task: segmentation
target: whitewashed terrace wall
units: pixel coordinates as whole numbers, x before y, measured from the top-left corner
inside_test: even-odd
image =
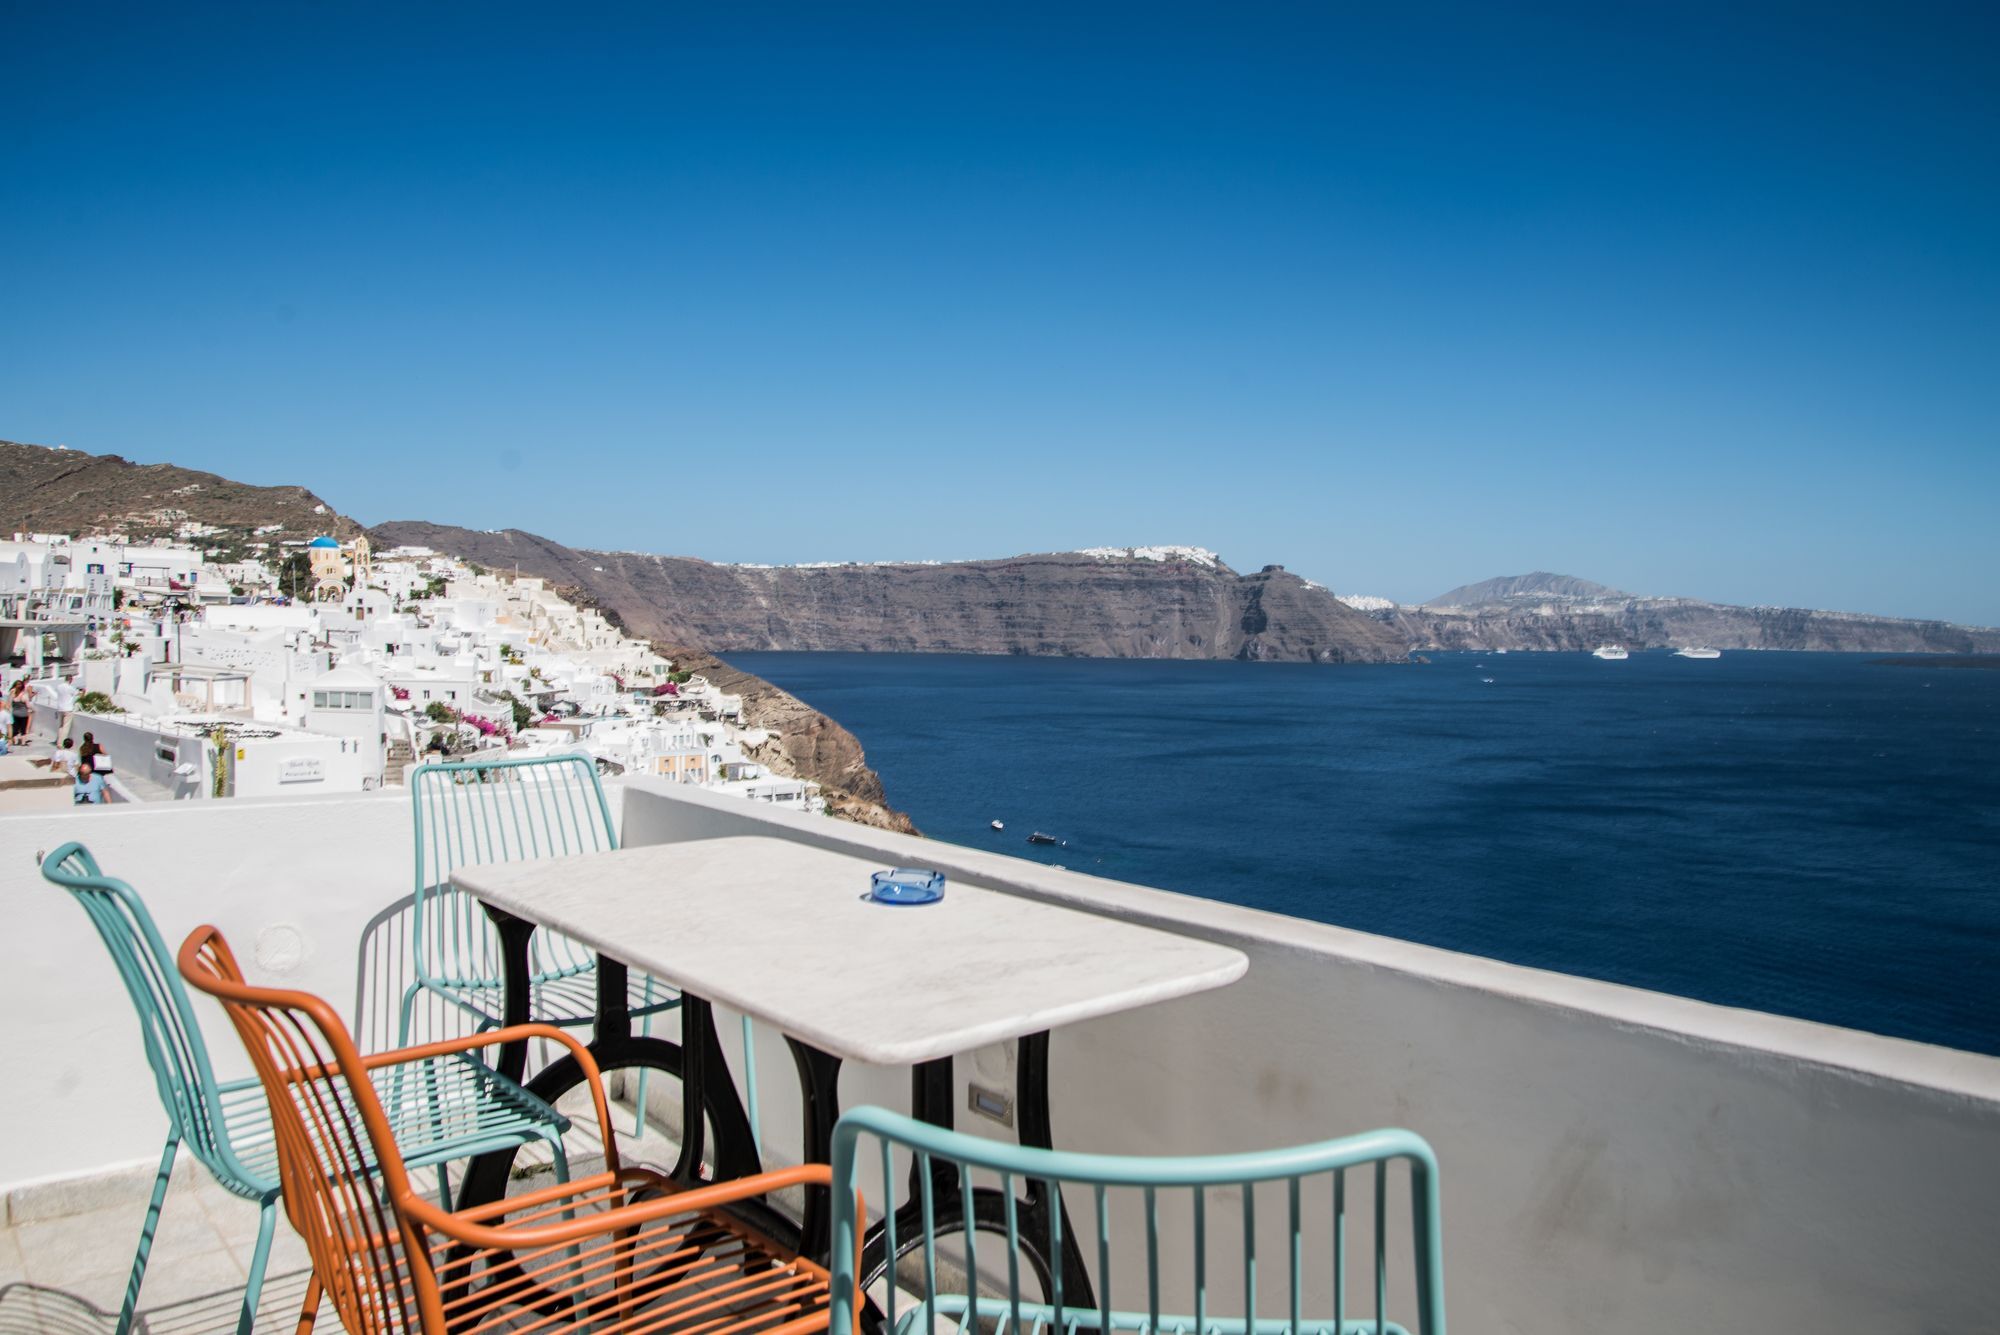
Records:
[[[1044,867],[1022,860],[741,803],[644,779],[629,780],[624,821],[628,844],[768,832],[879,857],[885,865],[939,866],[958,882],[984,884],[1228,942],[1251,956],[1246,979],[1216,992],[1060,1031],[1051,1043],[1054,1130],[1062,1147],[1112,1152],[1179,1153],[1287,1145],[1385,1125],[1413,1128],[1432,1142],[1442,1163],[1449,1312],[1458,1331],[1678,1334],[1729,1329],[1831,1332],[2000,1331],[2000,1060],[1530,969]],[[765,1131],[793,1125],[796,1083],[781,1043],[758,1043]],[[843,1101],[907,1102],[902,1073],[853,1072],[843,1082]]]
[[[627,844],[757,833],[840,847],[896,864],[939,865],[953,877],[1225,940],[1251,955],[1248,977],[1219,992],[1061,1031],[1051,1045],[1057,1142],[1069,1148],[1163,1153],[1278,1145],[1393,1124],[1424,1133],[1442,1159],[1450,1310],[1455,1327],[1469,1332],[1972,1331],[2000,1329],[2000,1061],[1520,968],[1094,878],[639,779],[622,784]],[[125,999],[83,914],[36,874],[34,854],[79,837],[145,894],[170,942],[203,920],[218,922],[247,957],[300,958],[276,977],[352,1005],[358,944],[371,918],[410,888],[408,813],[398,794],[286,801],[227,801],[0,817],[0,898],[12,911],[0,944],[1,1189],[151,1160],[163,1125]],[[767,1157],[782,1161],[797,1143],[796,1081],[782,1043],[760,1031],[758,1053]],[[907,1072],[850,1069],[842,1098],[907,1106]],[[1009,1055],[983,1051],[958,1064],[988,1084],[1010,1079]],[[244,1070],[219,1020],[209,1029],[225,1075]]]

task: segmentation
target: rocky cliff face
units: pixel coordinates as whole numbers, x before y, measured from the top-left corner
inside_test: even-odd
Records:
[[[771,683],[739,670],[701,650],[655,642],[656,651],[673,660],[678,668],[700,674],[723,691],[742,696],[744,723],[778,733],[778,737],[752,752],[757,760],[781,775],[818,781],[832,814],[863,824],[910,833],[917,832],[907,815],[889,807],[879,776],[868,766],[860,743],[847,729]]]
[[[950,564],[765,568],[717,565],[691,558],[575,550],[522,532],[485,533],[397,521],[370,530],[377,543],[427,545],[496,569],[514,568],[580,587],[620,616],[635,634],[722,651],[765,649],[1389,663],[1405,658],[1408,645],[1397,629],[1339,603],[1331,594],[1274,566],[1245,576],[1219,564],[1062,553]]]
[[[1900,653],[2000,654],[2000,630],[1939,622],[1790,608],[1732,606],[1691,599],[1639,597],[1571,577],[1539,572],[1464,586],[1421,608],[1401,607],[1375,614],[1417,648],[1587,650],[1609,642],[1635,649],[1705,645],[1726,650],[1752,649]]]

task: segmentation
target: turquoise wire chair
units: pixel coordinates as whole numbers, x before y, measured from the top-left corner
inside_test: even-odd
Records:
[[[405,991],[399,1023],[399,1041],[407,1044],[418,997],[428,992],[471,1018],[477,1028],[497,1028],[504,1023],[504,971],[498,935],[479,902],[450,884],[452,872],[475,865],[613,851],[619,842],[594,761],[584,754],[430,763],[414,769],[410,779],[415,825],[415,881],[412,935],[416,979]],[[568,1028],[591,1024],[596,1010],[596,956],[591,950],[559,932],[538,929],[531,940],[529,1021]],[[680,994],[661,982],[635,972],[630,975],[628,1005],[643,1034],[650,1032],[650,1017],[679,1006]],[[644,1130],[646,1071],[641,1067],[636,1094],[635,1135]]]
[[[948,1320],[959,1335],[1071,1335],[1125,1331],[1151,1335],[1410,1335],[1407,1327],[1388,1320],[1387,1169],[1395,1159],[1408,1163],[1418,1332],[1445,1335],[1437,1166],[1429,1144],[1411,1131],[1387,1129],[1289,1149],[1199,1157],[1155,1158],[1068,1153],[985,1140],[871,1106],[843,1114],[833,1137],[832,1332],[850,1330],[861,1293],[858,1195],[884,1203],[888,1265],[885,1329],[896,1335],[930,1331]],[[1348,1172],[1372,1168],[1372,1254],[1364,1253],[1374,1295],[1373,1316],[1350,1318]],[[1064,1185],[1083,1189],[1071,1198],[1094,1218],[1095,1298],[1065,1306],[1061,1258]],[[1023,1242],[1014,1187],[1034,1182],[1057,1207],[1047,1211],[1048,1236],[1034,1238],[1029,1270],[1045,1291],[1031,1300],[1022,1296]],[[941,1257],[935,1217],[940,1176],[962,1194],[963,1218],[981,1219],[988,1237],[985,1268],[973,1228]],[[914,1156],[920,1224],[913,1235],[896,1236],[897,1151]],[[1114,1275],[1111,1246],[1113,1216],[1134,1220],[1144,1239],[1144,1262]],[[1228,1279],[1242,1283],[1241,1310],[1223,1316],[1210,1309],[1209,1290],[1225,1273],[1210,1265],[1210,1250],[1236,1251]],[[900,1302],[895,1257],[921,1266],[921,1292],[912,1303]],[[1282,1279],[1287,1297],[1280,1313],[1259,1317],[1260,1272],[1268,1284]],[[1162,1278],[1193,1296],[1188,1315],[1162,1310]],[[1234,1226],[1208,1207],[1210,1194],[1240,1196],[1240,1222]],[[1303,1311],[1307,1286],[1328,1289],[1333,1314],[1308,1317]],[[975,1212],[974,1193],[988,1194],[996,1183],[1004,1205]],[[1178,1239],[1161,1226],[1162,1206],[1189,1231]],[[881,1173],[862,1180],[866,1161],[877,1158]]]
[[[251,1333],[267,1265],[280,1193],[277,1151],[268,1101],[257,1077],[218,1083],[184,985],[144,903],[126,882],[104,876],[87,847],[74,841],[57,848],[41,864],[44,878],[67,891],[87,911],[113,959],[140,1021],[146,1056],[170,1124],[117,1324],[117,1335],[130,1332],[177,1151],[183,1143],[226,1191],[261,1205],[260,1223],[237,1327],[239,1335]],[[446,1163],[539,1140],[549,1144],[559,1179],[569,1179],[562,1137],[570,1122],[553,1108],[473,1059],[419,1057],[380,1070],[378,1091],[409,1165],[437,1168],[442,1190]]]

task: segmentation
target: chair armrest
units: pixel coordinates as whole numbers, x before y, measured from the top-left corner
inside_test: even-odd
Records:
[[[485,1250],[513,1250],[564,1246],[667,1217],[698,1212],[763,1195],[793,1185],[832,1186],[832,1168],[823,1164],[808,1164],[672,1193],[661,1198],[613,1208],[582,1218],[551,1224],[524,1225],[483,1225],[461,1215],[446,1212],[412,1188],[397,1204],[400,1210],[455,1242]]]
[[[369,1071],[443,1056],[459,1054],[501,1044],[540,1038],[560,1043],[576,1059],[588,1082],[603,1144],[606,1169],[614,1173],[619,1169],[615,1136],[599,1068],[585,1044],[564,1030],[546,1024],[531,1023],[483,1031],[470,1035],[376,1053],[362,1058],[362,1066]]]

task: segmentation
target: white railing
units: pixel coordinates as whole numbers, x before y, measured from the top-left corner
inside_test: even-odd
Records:
[[[1674,1333],[1739,1327],[1775,1330],[1988,1329],[2000,1304],[1989,1253],[2000,1232],[2000,1060],[1530,970],[753,804],[649,778],[613,785],[627,845],[754,833],[854,851],[889,865],[935,865],[954,878],[1226,941],[1251,956],[1248,976],[1220,991],[1058,1031],[1050,1045],[1056,1141],[1067,1148],[1160,1153],[1279,1145],[1384,1125],[1405,1125],[1431,1140],[1442,1163],[1449,1311],[1461,1331]],[[0,939],[0,1055],[10,1095],[0,1102],[0,1187],[96,1174],[156,1151],[161,1116],[124,997],[83,914],[35,874],[34,852],[79,837],[145,894],[170,941],[204,920],[219,923],[260,976],[321,992],[375,1024],[373,993],[394,990],[393,903],[410,891],[408,807],[399,795],[124,807],[0,818],[0,885],[11,927]],[[759,1032],[763,1145],[775,1161],[798,1144],[795,1072],[777,1035]],[[842,1100],[908,1106],[908,1071],[849,1068]],[[957,1078],[1005,1088],[1012,1052],[995,1048],[959,1060]],[[226,1075],[244,1069],[219,1018],[208,1031]],[[961,1112],[969,1128],[1005,1137],[1005,1130]]]

